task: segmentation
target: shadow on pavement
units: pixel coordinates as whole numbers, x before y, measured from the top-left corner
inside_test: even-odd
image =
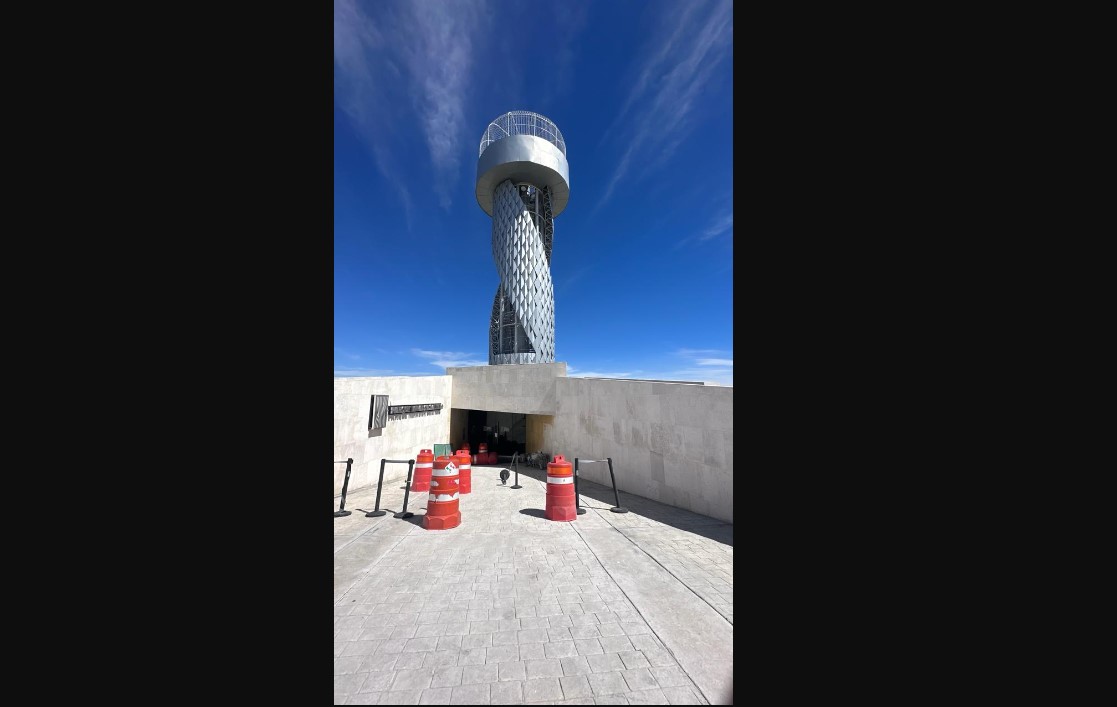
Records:
[[[427,510],[426,505],[417,505],[409,503],[407,509],[409,512],[416,513]],[[391,516],[401,511],[398,509],[385,506],[378,509],[385,512],[387,516]],[[353,508],[354,512],[358,512],[366,514],[373,511],[371,509]]]
[[[715,541],[733,547],[733,525],[720,520],[622,491],[619,491],[620,504],[632,513]],[[614,506],[614,495],[612,487],[599,484],[579,475],[578,488],[582,507],[606,511]],[[519,471],[520,476],[546,483],[546,471],[520,465]]]

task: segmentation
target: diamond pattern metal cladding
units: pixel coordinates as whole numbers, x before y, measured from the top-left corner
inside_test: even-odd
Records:
[[[511,181],[506,179],[495,190],[493,204],[493,231],[492,240],[493,256],[501,281],[497,296],[503,291],[536,354],[518,353],[512,350],[499,350],[499,339],[491,344],[490,358],[492,362],[504,362],[505,357],[515,354],[515,358],[530,358],[532,362],[553,362],[555,353],[554,334],[554,307],[553,286],[548,259],[541,234]]]

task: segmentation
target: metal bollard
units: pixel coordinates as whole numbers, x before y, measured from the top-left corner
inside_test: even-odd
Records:
[[[627,508],[621,507],[619,503],[619,495],[615,480],[611,458],[607,458],[613,488],[615,497],[616,506],[610,509],[611,512],[618,513],[625,513],[629,512]]]
[[[518,472],[519,456],[518,452],[513,454],[512,464],[514,468],[515,474],[514,485],[509,488],[513,489],[521,489],[522,487],[518,482]]]
[[[402,511],[393,515],[396,518],[409,518],[415,514],[407,511],[408,500],[412,477],[412,471],[414,466],[415,460],[408,460],[408,470],[405,490],[405,494]]]
[[[345,500],[347,491],[347,487],[351,472],[351,467],[353,462],[353,458],[347,458],[346,465],[345,475],[339,510],[333,513],[333,517],[343,517],[351,515],[351,511],[345,511]],[[343,462],[337,461],[336,463],[341,463]]]
[[[574,463],[574,471],[573,476],[576,505],[576,514],[581,515],[586,513],[585,509],[580,506],[580,497],[578,489],[578,480],[579,476],[578,472],[579,458],[576,457]]]
[[[377,492],[375,500],[374,510],[370,512],[366,513],[366,517],[377,517],[386,515],[386,511],[379,509],[379,505],[381,496],[381,490],[385,468],[386,460],[382,459],[380,467],[379,477],[377,487]]]

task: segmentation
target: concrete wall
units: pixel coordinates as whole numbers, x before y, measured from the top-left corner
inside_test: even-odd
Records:
[[[468,367],[448,367],[445,372],[453,378],[452,389],[453,408],[549,415],[555,413],[555,380],[566,376],[566,364],[562,362],[547,364],[503,365]]]
[[[594,459],[612,458],[618,489],[733,523],[733,388],[624,380],[561,378],[556,380],[556,410],[552,421],[539,420],[543,433],[543,450],[552,455],[560,453],[572,462],[575,457]],[[609,486],[608,464],[590,464],[579,469],[583,477]]]
[[[549,425],[553,425],[554,420],[553,416],[535,415],[527,415],[527,434],[526,445],[527,453],[533,453],[539,451],[544,450],[545,432],[545,426]]]
[[[459,448],[460,444],[464,439],[466,434],[468,421],[468,411],[459,409],[455,407],[451,412],[449,435],[448,441],[455,450]]]
[[[451,377],[438,376],[334,378],[334,448],[332,462],[352,457],[354,462],[348,490],[376,484],[381,459],[414,459],[421,448],[432,448],[433,443],[450,443]],[[443,403],[441,412],[389,417],[387,425],[378,433],[367,430],[372,394],[389,395],[389,405]],[[406,479],[407,466],[402,464],[388,464],[385,469],[385,484]],[[345,464],[334,464],[334,497],[340,496],[344,480]]]
[[[619,490],[732,522],[733,388],[644,381],[565,378],[566,363],[447,368],[448,375],[425,377],[335,378],[335,461],[352,456],[355,461],[350,490],[376,483],[380,458],[409,459],[435,443],[460,442],[461,432],[451,433],[451,408],[526,413],[527,451],[594,459],[613,458]],[[370,436],[367,429],[370,401],[372,393],[390,395],[389,404],[443,403],[441,414],[407,419],[391,418],[380,436]],[[609,485],[607,464],[590,464],[579,470],[585,478]],[[402,481],[407,471],[405,465],[388,465],[385,481]],[[336,464],[334,471],[334,497],[340,494],[345,464]],[[466,414],[460,411],[458,423],[464,428]]]

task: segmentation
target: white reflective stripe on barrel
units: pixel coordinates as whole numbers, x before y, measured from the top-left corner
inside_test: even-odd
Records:
[[[467,470],[471,469],[471,464],[462,464],[459,468],[463,470]]]
[[[555,476],[547,475],[547,483],[562,484],[573,484],[573,476]]]
[[[447,502],[459,499],[459,493],[456,492],[452,494],[441,494],[433,495],[429,496],[428,501],[441,502]]]
[[[451,464],[448,464],[444,469],[433,468],[432,472],[433,476],[456,476],[458,473],[458,468]]]
[[[429,463],[417,463],[415,464],[415,468],[433,468],[433,463],[427,462]]]

